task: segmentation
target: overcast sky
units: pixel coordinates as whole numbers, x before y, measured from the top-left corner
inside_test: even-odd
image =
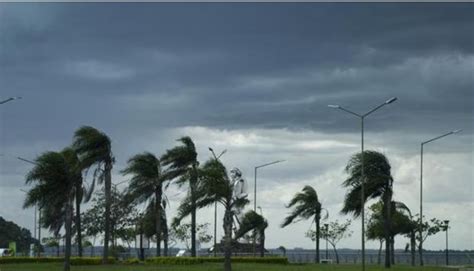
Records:
[[[32,230],[33,209],[22,210],[24,176],[31,166],[13,158],[17,156],[33,159],[44,151],[61,149],[71,143],[73,132],[82,125],[91,125],[106,132],[112,139],[116,162],[113,177],[115,184],[126,179],[118,174],[130,156],[147,150],[160,155],[176,144],[175,139],[185,135],[191,136],[198,147],[200,162],[210,158],[209,145],[217,151],[228,150],[222,159],[229,168],[239,167],[253,188],[253,166],[280,159],[286,162],[259,170],[257,203],[269,221],[266,245],[313,248],[312,242],[304,236],[312,221],[304,221],[280,230],[279,225],[287,212],[283,205],[306,184],[315,187],[325,208],[329,209],[330,220],[352,218],[340,214],[345,191],[340,185],[347,176],[343,170],[350,156],[360,150],[360,127],[357,119],[340,111],[328,108],[326,104],[340,104],[362,114],[395,95],[400,100],[379,110],[366,119],[366,148],[384,152],[391,162],[396,200],[405,202],[415,214],[419,212],[419,151],[421,142],[454,129],[463,129],[462,133],[431,143],[425,147],[424,212],[427,217],[451,220],[450,246],[456,249],[474,249],[473,133],[474,73],[474,7],[472,3],[455,4],[373,3],[360,4],[340,3],[174,3],[109,4],[91,3],[0,3],[0,100],[12,96],[23,96],[23,100],[0,105],[1,143],[0,215]],[[355,220],[352,227],[355,236],[340,242],[341,247],[360,248],[360,220]],[[177,188],[171,187],[167,193],[171,200],[170,216],[174,214],[182,195]],[[445,235],[439,234],[424,243],[427,249],[443,249]],[[213,222],[213,209],[199,210],[198,223]],[[403,248],[408,240],[398,237],[396,247]],[[221,225],[223,211],[219,209],[219,235],[223,232]],[[368,242],[369,249],[379,247],[376,242]]]

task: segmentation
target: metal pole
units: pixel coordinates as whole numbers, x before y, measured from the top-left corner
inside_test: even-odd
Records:
[[[35,204],[34,215],[34,238],[35,240],[37,236],[36,231],[37,215],[37,204]]]
[[[38,253],[38,257],[41,257],[41,208],[39,208],[38,217],[38,236],[39,244]]]
[[[446,227],[446,265],[449,265],[449,257],[448,240],[448,235],[449,225],[449,221],[447,220],[445,221]]]
[[[257,192],[257,171],[258,167],[255,167],[254,170],[254,212],[256,212],[256,207],[257,195],[256,190]]]
[[[424,266],[423,259],[423,209],[423,149],[424,145],[422,142],[420,152],[420,222],[419,227],[420,243],[419,248],[420,262],[420,266]]]
[[[258,167],[255,167],[254,170],[254,212],[256,212],[256,208],[257,194],[257,171]],[[256,254],[256,230],[254,230],[253,233],[253,255],[255,258]]]
[[[365,182],[364,161],[364,117],[361,117],[361,166],[362,164],[361,171],[361,206],[361,220],[362,232],[361,236],[362,246],[362,270],[365,271],[365,225],[364,221],[365,213]]]

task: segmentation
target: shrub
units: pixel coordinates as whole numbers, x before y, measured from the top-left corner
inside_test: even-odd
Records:
[[[0,257],[0,264],[4,264],[25,263],[59,263],[64,261],[64,258],[60,257],[43,257],[39,258],[31,257]],[[99,265],[103,262],[101,257],[81,257],[83,258],[75,257],[71,257],[71,265]],[[114,264],[116,259],[109,257],[109,263]]]
[[[157,264],[180,265],[187,265],[207,263],[214,263],[225,262],[223,257],[170,257],[155,257],[146,259],[145,264]],[[276,264],[288,264],[288,259],[285,257],[281,257],[266,257],[262,258],[258,257],[232,257],[231,260],[234,263],[253,263]]]

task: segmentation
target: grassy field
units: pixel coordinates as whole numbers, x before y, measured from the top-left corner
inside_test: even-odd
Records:
[[[209,264],[190,265],[186,266],[146,265],[120,265],[98,266],[73,266],[71,270],[76,271],[150,271],[154,270],[165,271],[186,271],[190,270],[197,271],[220,271],[224,269],[221,263],[207,263]],[[316,265],[312,264],[300,265],[282,265],[260,264],[239,264],[237,263],[232,265],[234,271],[292,271],[357,271],[361,269],[361,266],[351,265]],[[44,264],[8,264],[0,265],[0,271],[58,271],[62,270],[62,264]],[[447,269],[439,267],[419,267],[395,266],[390,269],[392,271],[443,271],[448,270],[452,271],[454,269]],[[381,271],[386,269],[378,266],[368,266],[367,271]]]

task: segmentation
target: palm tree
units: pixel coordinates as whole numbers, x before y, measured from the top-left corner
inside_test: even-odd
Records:
[[[391,205],[393,190],[393,179],[391,175],[391,167],[387,158],[381,153],[374,151],[364,151],[363,157],[364,163],[365,180],[364,203],[370,199],[380,198],[383,203],[383,218],[386,254],[385,261],[385,267],[390,269],[390,253],[391,213]],[[358,217],[361,213],[362,207],[361,196],[361,185],[362,179],[361,175],[362,163],[362,154],[360,153],[352,156],[345,170],[350,176],[343,182],[343,186],[349,189],[345,196],[343,208],[341,212],[344,214],[353,214],[354,217]]]
[[[189,191],[191,223],[191,253],[192,257],[196,257],[196,211],[197,207],[196,204],[197,199],[196,196],[198,184],[198,171],[199,163],[197,159],[197,152],[194,143],[191,138],[186,136],[176,140],[182,143],[182,145],[174,147],[166,152],[160,159],[163,166],[167,166],[168,167],[165,173],[165,178],[169,180],[176,179],[176,183],[181,186],[188,182],[189,187]]]
[[[182,202],[178,209],[178,214],[173,223],[174,225],[179,224],[181,220],[192,212],[194,208],[202,208],[210,206],[217,202],[223,205],[225,210],[223,221],[224,235],[224,271],[231,271],[232,235],[233,218],[237,211],[243,208],[248,202],[247,195],[243,193],[243,180],[241,176],[240,170],[236,169],[231,170],[232,177],[230,178],[224,165],[218,159],[210,159],[199,169],[199,186],[196,188],[194,196],[188,195]],[[196,203],[193,205],[193,200]]]
[[[161,256],[162,224],[162,206],[161,206],[163,190],[163,184],[164,180],[159,159],[149,152],[145,152],[134,156],[128,160],[128,167],[121,171],[125,175],[132,175],[126,193],[134,203],[138,204],[149,201],[153,201],[155,213],[155,218],[157,249],[156,256]]]
[[[60,152],[46,152],[37,158],[35,167],[27,174],[26,179],[27,184],[35,183],[35,185],[28,193],[24,203],[24,207],[30,207],[38,204],[46,215],[43,223],[47,224],[58,233],[61,226],[64,222],[66,243],[64,266],[63,271],[70,271],[71,242],[72,236],[73,203],[75,192],[75,184],[81,173],[79,169],[79,162],[76,154],[71,148],[67,148]]]
[[[235,238],[236,240],[240,238],[252,230],[256,230],[259,236],[260,248],[260,257],[264,257],[265,248],[265,230],[268,226],[268,222],[264,218],[264,217],[258,214],[252,210],[246,213],[241,220],[239,229],[235,232]]]
[[[316,230],[316,253],[315,262],[318,263],[320,258],[319,251],[320,228],[321,212],[323,208],[319,201],[318,196],[316,191],[312,186],[306,185],[302,190],[302,192],[297,193],[286,207],[289,208],[295,207],[294,208],[291,213],[286,217],[281,226],[283,228],[294,222],[296,218],[306,219],[314,218]]]
[[[111,223],[110,213],[111,211],[111,184],[112,186],[111,172],[115,161],[111,149],[111,140],[106,134],[90,126],[84,126],[75,131],[74,138],[73,147],[78,155],[80,160],[81,168],[86,171],[93,169],[93,179],[91,187],[91,190],[93,190],[96,180],[99,184],[104,183],[106,203],[104,217],[105,215],[104,245],[102,262],[106,264],[108,260]]]

